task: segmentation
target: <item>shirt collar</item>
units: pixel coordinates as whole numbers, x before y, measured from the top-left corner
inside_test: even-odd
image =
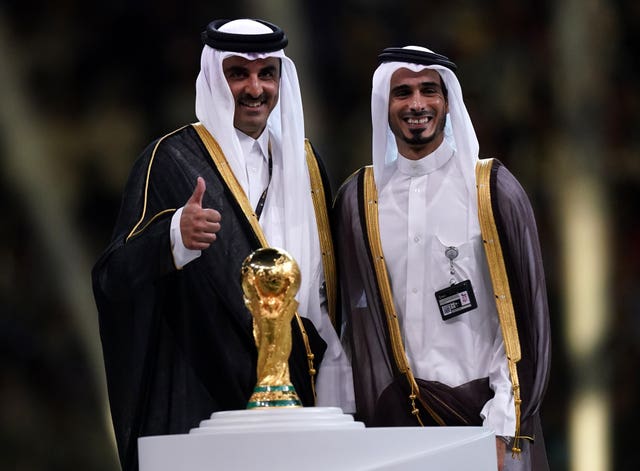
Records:
[[[234,128],[238,137],[239,143],[246,157],[249,153],[253,150],[257,143],[257,148],[259,149],[262,156],[265,161],[268,159],[269,133],[266,129],[261,134],[256,140],[236,128]]]
[[[409,176],[420,176],[432,173],[442,167],[450,160],[454,153],[455,152],[445,138],[437,149],[431,153],[417,160],[408,159],[400,154],[398,154],[397,167],[400,172]]]

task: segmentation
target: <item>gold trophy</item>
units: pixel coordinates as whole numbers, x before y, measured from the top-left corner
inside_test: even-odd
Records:
[[[288,362],[292,345],[291,328],[290,324],[298,305],[295,296],[300,286],[300,270],[294,259],[284,250],[273,248],[260,248],[248,256],[243,263],[241,273],[245,304],[253,316],[253,333],[258,351],[257,368],[257,383],[247,405],[247,409],[279,407],[303,407],[290,378]]]

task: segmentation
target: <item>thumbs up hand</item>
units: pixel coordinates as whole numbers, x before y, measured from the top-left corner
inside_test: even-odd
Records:
[[[206,188],[205,180],[199,176],[193,193],[185,205],[183,209],[180,221],[180,227],[183,243],[186,248],[193,250],[203,250],[208,248],[216,239],[216,234],[220,229],[221,214],[212,208],[202,208],[202,201]]]

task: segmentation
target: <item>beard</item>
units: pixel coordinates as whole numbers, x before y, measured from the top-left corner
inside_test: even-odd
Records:
[[[417,130],[411,133],[414,135],[410,136],[411,137],[403,136],[404,142],[412,146],[422,146],[431,143],[435,139],[438,134],[434,132],[430,135],[422,137],[422,131]]]
[[[411,136],[402,135],[401,137],[404,142],[409,145],[419,147],[429,144],[441,136],[444,132],[445,127],[446,123],[446,115],[440,118],[434,131],[429,135],[423,136],[424,129],[416,129],[410,130]]]

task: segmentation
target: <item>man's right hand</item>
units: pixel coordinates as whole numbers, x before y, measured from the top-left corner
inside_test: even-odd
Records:
[[[180,228],[183,244],[187,249],[196,250],[203,250],[208,248],[216,239],[216,234],[220,229],[221,214],[212,208],[202,208],[202,201],[206,188],[205,180],[201,177],[198,177],[194,192],[185,205],[183,209],[180,221]]]

